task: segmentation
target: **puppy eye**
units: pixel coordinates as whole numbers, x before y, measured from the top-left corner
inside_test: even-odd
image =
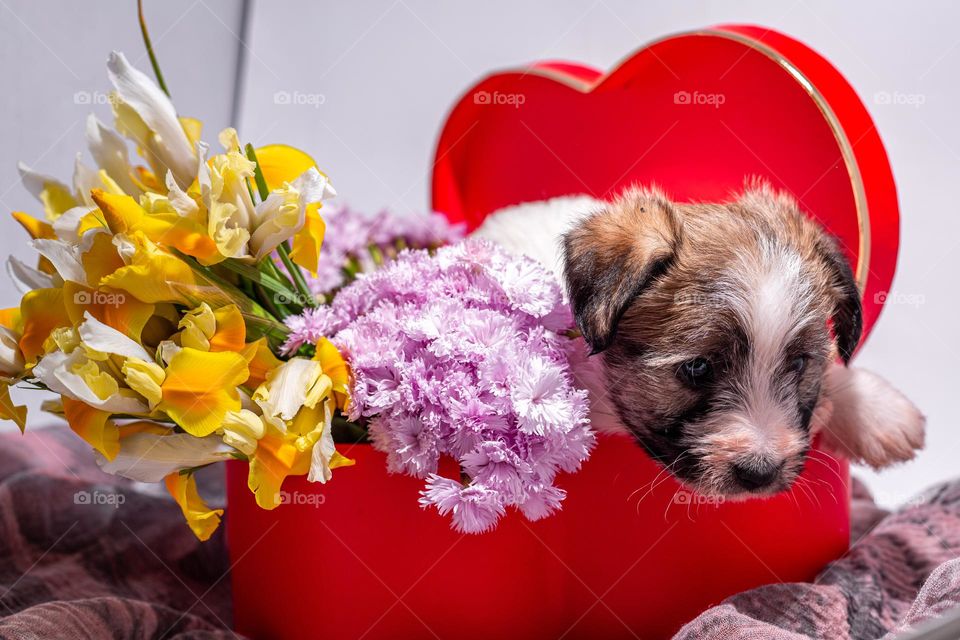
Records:
[[[790,361],[789,366],[790,371],[800,374],[804,371],[807,365],[808,357],[805,355],[801,355],[795,357]]]
[[[710,362],[705,357],[697,357],[683,363],[678,370],[678,376],[686,383],[690,386],[697,386],[705,382],[710,378],[712,370]]]

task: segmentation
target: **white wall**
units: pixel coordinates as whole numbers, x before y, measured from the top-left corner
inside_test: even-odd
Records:
[[[889,305],[858,362],[883,374],[908,393],[929,415],[929,445],[916,461],[879,475],[863,472],[883,503],[894,504],[935,481],[957,475],[960,440],[951,400],[960,367],[960,337],[955,316],[960,310],[955,276],[960,266],[960,222],[955,205],[941,194],[960,181],[960,128],[957,124],[960,7],[949,2],[833,2],[812,0],[660,3],[613,0],[533,2],[494,0],[478,3],[407,0],[367,0],[363,2],[252,1],[239,123],[242,137],[257,143],[288,142],[310,151],[331,176],[345,200],[366,209],[420,210],[427,207],[431,157],[437,131],[451,102],[479,76],[491,70],[546,58],[564,58],[606,68],[646,41],[666,33],[725,22],[749,22],[773,27],[803,40],[832,60],[865,99],[887,146],[899,187],[903,220],[901,261],[894,289],[902,303]],[[69,175],[74,150],[82,145],[80,122],[86,111],[71,102],[74,91],[105,88],[103,61],[110,47],[141,54],[131,2],[58,3],[56,10],[25,0],[0,2],[0,48],[6,95],[0,110],[0,209],[32,206],[28,196],[15,185],[14,161],[20,158],[59,175]],[[151,25],[171,90],[181,112],[205,119],[209,137],[227,121],[232,85],[240,18],[238,2],[147,2]],[[873,95],[880,91],[919,96],[920,106],[874,104]],[[25,254],[21,235],[5,222],[10,233],[0,237],[6,249]],[[277,104],[276,92],[290,94],[292,104]]]
[[[83,150],[88,166],[93,164],[86,150],[84,131],[86,118],[92,110],[104,123],[113,123],[106,97],[112,88],[106,76],[106,59],[112,48],[123,52],[133,64],[150,75],[150,65],[141,41],[135,0],[86,0],[82,2],[37,2],[33,0],[0,0],[0,160],[0,257],[4,263],[11,253],[33,264],[36,256],[26,245],[27,235],[8,215],[19,209],[42,217],[42,208],[20,184],[16,167],[18,161],[70,184],[76,153]],[[241,29],[241,0],[147,0],[145,12],[167,84],[181,114],[202,118],[208,138],[229,123],[232,108]],[[41,393],[14,389],[15,400],[29,402],[32,425],[44,420],[38,409]],[[0,307],[15,306],[20,298],[3,271],[0,277]]]

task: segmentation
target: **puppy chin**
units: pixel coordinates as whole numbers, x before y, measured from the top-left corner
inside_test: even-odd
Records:
[[[715,474],[707,473],[700,477],[691,479],[678,478],[685,487],[698,494],[706,497],[721,498],[725,501],[740,502],[756,499],[769,498],[789,490],[799,476],[798,472],[783,472],[779,478],[764,487],[753,489],[747,489],[742,486],[733,478],[732,474],[719,472]]]

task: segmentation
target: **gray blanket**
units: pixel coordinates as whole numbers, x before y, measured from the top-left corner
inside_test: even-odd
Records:
[[[165,494],[103,474],[96,467],[86,445],[63,427],[0,436],[0,638],[32,639],[37,638],[232,638],[229,569],[222,527],[208,543],[198,543],[184,523],[177,507]],[[937,486],[892,514],[878,508],[860,483],[854,486],[852,548],[846,556],[826,568],[814,583],[769,585],[733,596],[685,625],[676,638],[732,640],[877,639],[960,605],[960,485],[959,481]],[[215,469],[203,479],[205,496],[223,495],[222,474]]]

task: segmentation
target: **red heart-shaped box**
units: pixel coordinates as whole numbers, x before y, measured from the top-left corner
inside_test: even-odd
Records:
[[[793,491],[767,500],[723,503],[687,492],[627,438],[604,436],[581,472],[559,479],[569,494],[560,514],[534,524],[510,513],[493,533],[464,537],[450,530],[448,520],[417,507],[418,480],[386,474],[384,456],[363,445],[343,452],[357,460],[356,467],[336,471],[333,483],[321,487],[293,477],[283,484],[291,503],[270,512],[257,509],[246,487],[246,465],[230,462],[228,527],[237,630],[258,638],[347,637],[536,638],[667,637],[699,612],[741,590],[767,583],[809,580],[847,549],[849,532],[848,465],[816,449]],[[579,65],[553,62],[492,75],[479,82],[455,105],[440,135],[433,181],[434,208],[474,229],[488,213],[504,206],[573,193],[607,197],[633,183],[657,183],[678,199],[724,200],[750,176],[760,176],[793,193],[805,209],[841,240],[864,294],[865,336],[873,325],[893,276],[898,244],[898,210],[893,179],[881,141],[865,109],[850,86],[828,62],[800,42],[758,27],[725,26],[663,38],[634,53],[607,75]]]

